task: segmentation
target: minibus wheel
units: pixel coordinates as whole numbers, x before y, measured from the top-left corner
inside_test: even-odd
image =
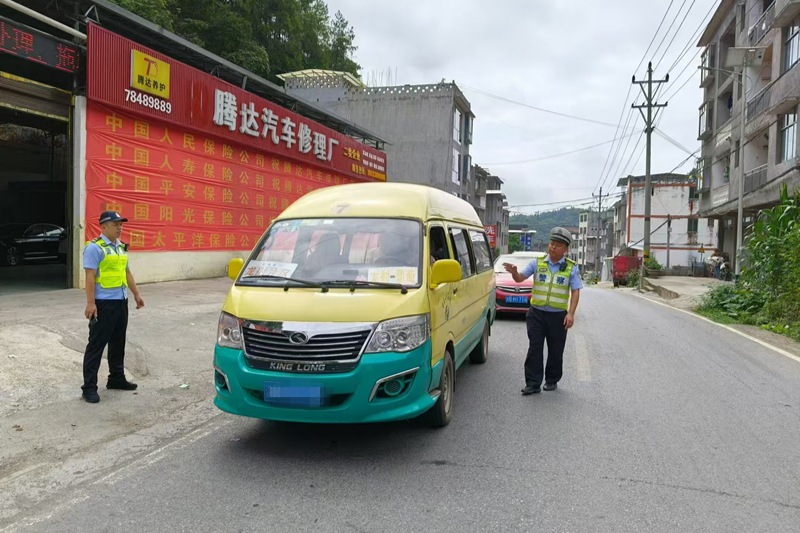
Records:
[[[472,351],[469,356],[471,364],[482,364],[487,361],[489,345],[489,337],[490,333],[488,319],[485,323],[482,336],[481,341]]]
[[[433,427],[444,427],[450,422],[452,415],[452,409],[455,379],[455,367],[452,354],[446,349],[443,360],[443,367],[440,379],[439,389],[440,393],[439,397],[433,407],[423,415],[427,424]]]

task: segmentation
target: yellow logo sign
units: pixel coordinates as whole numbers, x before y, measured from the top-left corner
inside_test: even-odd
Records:
[[[137,50],[132,50],[131,65],[131,87],[138,90],[158,96],[165,99],[169,99],[170,91],[170,64],[150,56]]]

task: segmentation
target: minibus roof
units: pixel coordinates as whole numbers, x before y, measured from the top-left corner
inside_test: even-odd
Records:
[[[302,197],[281,213],[277,220],[290,219],[351,217],[377,218],[398,217],[419,219],[425,221],[433,219],[442,219],[479,227],[484,227],[473,207],[465,201],[453,195],[431,187],[413,184],[395,183],[366,183],[362,184],[341,185],[319,189]]]

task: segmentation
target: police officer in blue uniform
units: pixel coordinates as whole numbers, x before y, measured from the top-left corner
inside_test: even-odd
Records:
[[[577,265],[565,256],[572,241],[572,234],[564,228],[557,227],[551,231],[548,255],[544,258],[532,260],[520,273],[515,265],[505,263],[504,267],[518,283],[534,275],[531,297],[531,306],[526,318],[528,335],[530,344],[525,363],[525,375],[526,385],[521,391],[523,395],[539,393],[543,377],[545,391],[555,391],[563,373],[563,353],[567,337],[567,331],[574,325],[574,316],[578,305],[582,284]],[[547,365],[544,369],[544,344],[546,340],[548,348]]]
[[[102,231],[101,236],[87,243],[83,257],[86,280],[87,303],[84,316],[90,320],[89,339],[85,352],[83,369],[84,381],[82,398],[89,403],[97,403],[100,399],[97,390],[98,373],[104,349],[108,344],[108,364],[110,373],[106,389],[135,390],[137,385],[128,381],[124,373],[124,361],[128,312],[128,289],[133,293],[137,310],[145,306],[128,265],[128,245],[120,241],[123,225],[127,220],[114,211],[106,211],[101,214],[99,221]]]

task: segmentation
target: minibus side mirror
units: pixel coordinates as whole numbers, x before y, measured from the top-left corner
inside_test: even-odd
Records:
[[[240,258],[235,258],[230,260],[227,269],[227,273],[228,277],[232,280],[236,280],[243,267],[243,260]]]
[[[449,283],[454,283],[462,280],[462,272],[460,263],[457,261],[448,259],[446,260],[440,260],[435,262],[432,266],[430,284],[431,288],[435,288],[442,284]]]

